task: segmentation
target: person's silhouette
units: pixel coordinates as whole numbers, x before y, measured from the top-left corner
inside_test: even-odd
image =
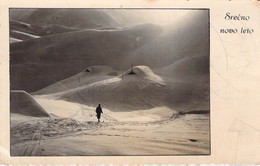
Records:
[[[101,105],[100,103],[96,109],[97,116],[98,122],[100,122],[101,114],[102,112],[103,114],[102,110]]]

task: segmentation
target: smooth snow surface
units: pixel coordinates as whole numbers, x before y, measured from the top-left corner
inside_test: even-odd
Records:
[[[89,78],[93,78],[93,76],[86,75],[85,78],[81,76],[81,80],[86,83],[81,86],[77,87],[78,83],[76,80],[77,76],[73,76],[70,80],[69,83],[65,83],[65,86],[76,87],[75,89],[71,88],[62,92],[54,93],[55,94],[39,95],[43,98],[50,99],[55,99],[64,100],[94,107],[100,103],[106,108],[114,112],[119,112],[141,110],[145,110],[164,106],[171,107],[173,98],[173,93],[165,84],[164,80],[159,76],[153,73],[153,72],[149,67],[145,66],[137,66],[132,69],[137,74],[129,75],[131,69],[118,76],[107,79],[104,78],[103,80],[92,83],[87,81],[86,77]],[[64,79],[61,83],[66,82]]]

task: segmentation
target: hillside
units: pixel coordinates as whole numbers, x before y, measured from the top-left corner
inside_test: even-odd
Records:
[[[149,109],[162,106],[166,106],[171,107],[173,104],[173,93],[166,87],[163,79],[157,75],[153,73],[149,67],[143,66],[137,66],[133,68],[134,74],[128,74],[132,71],[130,69],[122,75],[109,79],[97,82],[83,86],[70,90],[63,92],[51,95],[45,96],[48,98],[59,99],[91,106],[95,106],[99,103],[102,103],[103,107],[108,109],[112,111],[125,111],[142,110]]]
[[[131,54],[126,61],[132,63],[136,65],[146,65],[153,68],[157,68],[165,66],[170,65],[176,61],[184,58],[196,56],[204,56],[206,59],[209,55],[209,42],[208,11],[199,11],[191,15],[187,16],[178,22],[164,27],[164,28],[161,34],[156,40],[152,40],[148,43],[139,48],[133,52]]]
[[[88,66],[94,66],[103,65],[108,66],[117,71],[123,71],[128,69],[132,64],[137,65],[144,65],[149,67],[156,72],[164,68],[160,75],[167,76],[171,75],[170,69],[184,70],[193,72],[192,76],[200,75],[200,69],[208,73],[209,45],[208,10],[195,12],[193,15],[186,16],[183,21],[177,22],[164,27],[151,24],[143,24],[121,28],[117,28],[105,27],[101,28],[80,30],[50,35],[35,39],[14,43],[10,45],[11,51],[11,89],[24,89],[29,92],[34,92],[72,76],[82,71]],[[200,57],[199,65],[194,66],[191,71],[189,66],[176,65],[176,62],[187,61],[190,57],[190,61],[195,60],[192,57]],[[101,10],[98,12],[104,12],[114,20],[122,24],[123,20],[115,16],[114,13],[120,13],[107,10]],[[58,13],[74,12],[74,10],[70,11],[59,10],[56,12],[52,11],[48,16],[47,22]],[[123,18],[127,16],[127,12],[122,12]],[[90,13],[89,18],[97,18],[92,15]],[[29,19],[27,14],[26,20],[32,20],[33,16]],[[41,12],[33,11],[39,16]],[[96,10],[89,10],[92,12],[96,13]],[[13,41],[19,41],[19,39],[13,39]],[[169,65],[169,71],[165,67]],[[78,11],[77,14],[84,11]],[[186,62],[189,64],[194,62]]]
[[[18,21],[10,20],[10,37],[19,39],[26,40],[33,39],[33,38],[29,36],[36,36],[40,37],[50,35],[61,33],[76,31],[80,30],[82,29],[76,28],[72,28],[59,25],[48,25],[42,26],[30,24]],[[22,38],[16,34],[17,32],[21,34],[21,33],[26,34],[30,37],[28,38]]]
[[[117,30],[86,30],[60,34],[48,36],[36,39],[11,44],[11,53],[10,57],[11,61],[11,89],[24,89],[29,92],[33,92],[43,88],[56,82],[69,77],[83,70],[86,66],[107,65],[113,68],[117,68],[117,69],[129,67],[130,63],[127,67],[123,63],[126,54],[140,47],[160,34],[160,28],[161,27],[149,24],[143,24],[145,25],[140,25]]]
[[[116,20],[111,17],[111,13],[110,11],[107,15],[107,10],[89,9],[88,10],[84,9],[71,9],[73,8],[67,9],[63,8],[57,9],[51,9],[44,8],[40,9],[37,9],[28,11],[22,15],[20,16],[17,14],[20,13],[19,9],[11,9],[15,14],[11,15],[11,19],[31,24],[40,26],[53,25],[59,25],[67,27],[76,28],[91,29],[101,27],[115,27],[122,26]]]

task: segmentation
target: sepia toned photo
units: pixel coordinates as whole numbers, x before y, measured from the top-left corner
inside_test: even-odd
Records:
[[[9,8],[10,71],[10,150],[11,156],[141,156],[210,155],[211,151],[210,124],[210,85],[209,64],[210,54],[209,9],[186,8],[123,8]]]

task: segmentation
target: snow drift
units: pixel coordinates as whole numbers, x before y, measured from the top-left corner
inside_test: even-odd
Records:
[[[11,98],[10,102],[11,108],[11,113],[16,113],[28,116],[41,117],[48,117],[50,116],[37,102],[31,95],[24,91],[20,90],[12,90],[10,94],[11,94]]]

